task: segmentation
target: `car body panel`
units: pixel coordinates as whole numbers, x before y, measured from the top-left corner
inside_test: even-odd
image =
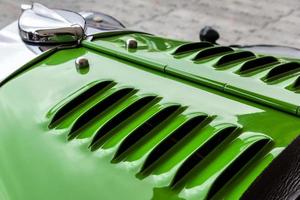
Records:
[[[37,60],[18,73],[14,75],[0,87],[1,146],[1,160],[6,161],[0,166],[1,182],[0,191],[3,199],[141,199],[197,199],[205,198],[213,183],[205,183],[205,188],[198,187],[203,178],[196,176],[203,167],[205,176],[212,177],[218,176],[251,145],[263,140],[267,140],[266,145],[220,189],[216,192],[215,197],[225,197],[229,199],[237,199],[266,167],[299,133],[300,124],[298,116],[232,95],[165,72],[165,64],[156,69],[150,67],[160,63],[176,64],[179,68],[178,60],[169,53],[184,42],[152,37],[141,34],[134,34],[135,39],[139,37],[145,42],[134,52],[122,50],[125,38],[133,37],[133,34],[124,36],[115,43],[116,37],[96,39],[92,44],[108,48],[114,53],[118,51],[131,55],[128,59],[111,55],[90,47],[88,41],[77,48],[54,51]],[[171,133],[163,129],[174,130],[192,113],[204,113],[210,118],[202,128],[195,132],[194,139],[181,141],[167,157],[161,159],[162,164],[155,165],[155,170],[148,175],[140,177],[136,175],[145,161],[145,152],[140,145],[133,144],[134,151],[125,151],[121,160],[114,163],[114,157],[121,145],[134,132],[128,131],[135,124],[147,121],[150,115],[142,114],[128,122],[121,132],[112,132],[116,135],[126,133],[126,137],[112,137],[110,142],[92,152],[89,147],[96,130],[113,117],[112,112],[119,112],[136,98],[140,98],[144,95],[155,95],[163,99],[157,105],[163,106],[177,104],[182,105],[182,112],[174,114],[176,119],[158,125],[163,130],[152,133],[158,137],[150,141],[138,139],[141,144],[155,145],[164,141],[162,135]],[[77,137],[69,141],[68,135],[77,118],[100,99],[93,97],[74,111],[76,116],[69,112],[57,127],[48,127],[54,115],[69,102],[96,82],[110,80],[116,82],[115,89],[134,88],[136,97],[122,98],[123,106],[118,104],[115,110],[105,111],[97,121],[92,121],[90,126],[84,130],[87,137]],[[232,136],[206,157],[205,161],[198,164],[174,187],[170,187],[172,179],[182,162],[170,159],[178,152],[178,157],[185,158],[193,152],[219,124],[230,124],[242,128],[238,134]],[[82,73],[76,69],[75,60],[82,56],[89,59],[89,70]],[[179,62],[189,67],[194,67],[194,63]],[[223,151],[232,152],[232,156],[225,154],[219,157]],[[260,84],[252,86],[259,88]],[[294,99],[287,100],[294,103]],[[214,159],[213,154],[219,158]],[[292,97],[297,96],[293,92]]]

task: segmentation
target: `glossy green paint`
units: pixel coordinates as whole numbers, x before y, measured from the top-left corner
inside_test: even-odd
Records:
[[[166,73],[176,76],[210,87],[244,98],[294,114],[298,116],[300,97],[295,93],[288,89],[296,80],[298,74],[297,72],[286,80],[281,80],[271,83],[266,83],[262,81],[269,70],[265,70],[252,73],[251,78],[248,78],[249,74],[243,75],[237,71],[246,60],[241,60],[236,63],[230,63],[225,66],[218,69],[214,67],[222,55],[227,55],[234,52],[225,53],[199,61],[192,61],[199,51],[191,51],[182,55],[173,55],[173,53],[178,46],[186,43],[173,40],[167,40],[154,36],[135,34],[111,37],[106,39],[96,40],[93,42],[85,41],[83,45],[114,56],[119,56],[127,60],[140,60],[145,67],[151,61],[156,61],[157,64],[153,63],[150,67],[162,70]],[[125,41],[133,37],[139,42],[140,46],[137,51],[128,52],[125,47]],[[279,59],[280,63],[295,62],[299,62],[299,60]],[[273,63],[274,67],[279,63]],[[263,55],[257,55],[258,58]]]
[[[167,73],[170,61],[174,65],[179,60],[168,53],[183,42],[162,39],[157,37],[135,34],[99,39],[94,42],[84,42],[82,47],[57,51],[11,78],[0,89],[0,109],[1,127],[0,154],[2,162],[0,166],[0,199],[204,199],[217,179],[239,156],[254,144],[260,141],[268,141],[265,146],[216,193],[214,199],[238,199],[247,188],[269,163],[299,134],[300,124],[297,116],[213,89]],[[159,160],[143,173],[139,173],[152,151],[179,127],[193,117],[202,115],[207,116],[206,120],[179,142]],[[127,107],[138,99],[150,95],[158,96],[155,100],[115,129],[111,130],[108,136],[98,148],[91,151],[89,146],[93,137],[100,128]],[[235,131],[222,143],[173,186],[170,187],[179,168],[198,148],[203,146],[222,129],[232,126],[237,127]],[[68,141],[68,135],[74,122],[90,108],[120,89],[129,87],[135,90],[130,93],[79,130],[76,138]],[[120,160],[113,160],[119,148],[136,129],[154,115],[170,105],[179,105],[183,107],[165,120],[120,156]],[[111,79],[115,84],[89,98],[56,123],[49,127],[52,118],[65,104],[98,82]],[[78,73],[75,66],[75,58],[83,56],[89,59],[90,65],[89,71],[84,74]],[[142,42],[138,49],[134,52],[122,50],[125,40],[134,36]],[[119,51],[123,51],[122,55],[114,56]],[[196,64],[188,62],[187,68]],[[260,84],[251,86],[259,88]],[[216,79],[222,77],[216,74]]]

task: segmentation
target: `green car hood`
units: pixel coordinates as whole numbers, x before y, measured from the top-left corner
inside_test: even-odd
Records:
[[[123,34],[83,41],[79,47],[61,50],[50,50],[27,64],[2,82],[0,90],[0,161],[0,199],[139,199],[239,199],[251,184],[283,149],[299,135],[299,118],[298,71],[298,61],[261,55],[227,47],[213,46],[208,43],[189,43],[139,33],[135,34]],[[90,67],[83,69],[76,68],[75,60],[82,56],[88,59]],[[125,47],[126,40],[134,38],[138,41],[138,48],[132,50]]]

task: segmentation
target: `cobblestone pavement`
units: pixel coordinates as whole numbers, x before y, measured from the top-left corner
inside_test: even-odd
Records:
[[[274,44],[294,46],[300,48],[300,0],[263,0],[259,1],[253,0],[191,0],[187,1],[179,0],[89,0],[67,0],[63,1],[53,0],[36,0],[50,7],[65,8],[77,11],[82,10],[95,10],[107,13],[115,17],[124,23],[127,27],[145,31],[164,36],[188,40],[197,41],[200,28],[206,25],[214,26],[220,32],[221,36],[219,42],[222,44]],[[20,13],[20,3],[31,2],[27,0],[0,0],[0,28],[16,19]]]

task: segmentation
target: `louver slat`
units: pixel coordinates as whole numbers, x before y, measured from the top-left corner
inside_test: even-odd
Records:
[[[138,90],[131,88],[118,89],[112,81],[98,82],[63,105],[54,115],[52,124],[58,123],[71,128],[67,139],[74,139],[89,138],[94,136],[90,144],[90,150],[93,151],[98,149],[113,156],[112,163],[116,163],[123,160],[131,164],[131,168],[136,170],[138,178],[157,177],[156,184],[162,187],[169,186],[168,188],[180,193],[179,196],[185,197],[182,193],[182,188],[187,191],[199,187],[203,187],[200,199],[213,199],[220,190],[226,189],[227,185],[241,173],[244,168],[272,140],[262,134],[249,132],[240,134],[239,127],[233,124],[223,123],[217,125],[213,122],[215,118],[203,113],[196,112],[188,113],[189,109],[178,104],[158,103],[162,98],[152,95],[137,95]],[[229,63],[237,57],[224,59]],[[294,72],[294,68],[289,68],[288,73]],[[197,190],[190,192],[197,195]],[[279,70],[280,74],[287,74]],[[65,116],[67,120],[61,121]]]
[[[195,116],[202,114],[203,113],[194,113],[186,115],[182,113],[172,119],[171,123],[166,123],[166,126],[162,126],[164,127],[154,132],[156,133],[148,136],[150,137],[146,137],[139,141],[135,146],[133,151],[128,152],[124,158],[124,161],[129,162],[134,162],[138,161],[139,165],[139,169],[143,164],[147,157],[155,147],[157,147],[161,142],[165,140],[177,129],[185,123],[190,119]]]
[[[219,47],[214,47],[205,49],[199,52],[193,59],[195,61],[200,61],[208,58],[212,58],[216,56],[219,56],[223,54],[229,53],[235,51],[231,48],[229,47],[217,46]]]
[[[209,190],[208,194],[207,195],[207,199],[211,199],[222,187],[226,185],[226,183],[230,181],[230,179],[236,175],[243,167],[263,149],[263,147],[267,145],[270,141],[271,140],[266,138],[258,141],[254,143],[249,147],[226,168],[217,178],[213,183]]]
[[[243,74],[257,70],[265,69],[270,67],[270,66],[275,64],[279,62],[277,58],[270,56],[264,56],[266,57],[255,58],[257,59],[250,60],[244,63],[238,71],[238,73]]]
[[[173,53],[173,55],[178,55],[188,53],[190,52],[199,50],[205,48],[214,46],[213,45],[213,44],[206,42],[196,42],[194,43],[190,43],[184,44],[178,47]]]
[[[69,133],[69,139],[73,139],[74,137],[78,135],[77,131],[84,126],[90,121],[109,107],[116,103],[120,100],[126,96],[129,97],[129,95],[132,95],[138,91],[132,88],[124,88],[119,90],[118,90],[103,100],[99,102],[91,108],[86,112],[79,117],[73,125]]]
[[[163,105],[154,103],[156,104],[151,104],[145,111],[144,109],[139,112],[132,117],[131,117],[127,120],[123,122],[112,131],[113,134],[109,134],[109,136],[103,140],[101,147],[101,150],[111,149],[115,149],[119,147],[123,140],[135,130],[143,124],[162,110],[167,107],[175,104],[163,104]]]
[[[179,105],[173,105],[165,108],[156,114],[144,123],[141,125],[131,133],[123,140],[114,156],[113,162],[114,161],[119,161],[123,153],[127,151],[130,148],[138,141],[143,137],[148,134],[155,128],[157,127],[164,122],[168,120],[168,118],[172,116],[172,115],[176,115],[183,111],[186,108],[184,108]]]
[[[181,164],[174,177],[171,183],[171,186],[174,186],[198,164],[210,153],[215,149],[217,149],[219,145],[236,132],[239,128],[236,126],[230,125],[219,130],[206,142],[202,145],[195,151]]]
[[[161,98],[159,98],[155,96],[146,96],[139,99],[123,110],[106,123],[99,129],[93,138],[90,147],[92,151],[96,150],[102,143],[101,143],[103,139],[107,134],[115,128],[119,126],[122,122],[126,121],[128,118],[132,116],[140,110],[144,108],[150,104],[151,103],[153,104],[158,102]]]
[[[297,78],[291,86],[290,88],[294,91],[298,92],[300,88],[300,76],[298,77]]]
[[[243,61],[250,59],[255,58],[255,54],[251,52],[247,51],[242,51],[244,52],[239,52],[226,55],[221,57],[215,65],[216,68],[219,68],[224,66],[227,65]]]
[[[189,135],[194,129],[204,122],[204,121],[209,116],[205,115],[200,115],[190,119],[183,124],[178,128],[171,134],[154,148],[147,157],[143,164],[142,169],[141,167],[140,173],[144,175],[147,173],[151,173],[149,167],[153,167],[154,164],[169,150],[181,140],[185,137]]]
[[[79,135],[76,136],[77,139],[92,138],[102,126],[128,107],[129,106],[138,100],[141,97],[137,94],[135,94],[128,97],[126,97],[116,103],[108,108],[98,116],[93,119],[82,129],[80,129]]]
[[[89,99],[97,93],[101,91],[106,90],[117,84],[112,81],[104,81],[97,83],[88,89],[81,93],[79,95],[72,99],[64,105],[56,112],[51,121],[49,125],[49,128],[52,128],[63,118],[71,111]]]
[[[300,71],[300,64],[295,62],[292,62],[283,64],[277,66],[271,70],[269,72],[264,79],[266,82],[270,82],[286,77],[290,75],[295,74]]]
[[[192,193],[194,198],[198,197],[198,199],[202,200],[207,199],[211,199],[217,192],[226,187],[227,183],[228,183],[233,179],[237,178],[237,177],[246,165],[247,165],[261,152],[263,148],[267,146],[272,140],[264,135],[257,133],[247,132],[242,134],[229,143],[227,143],[218,148],[210,154],[201,162],[197,165],[184,177],[175,185],[173,186],[176,190],[184,188],[184,194]],[[187,197],[182,193],[181,193],[182,198]],[[201,192],[199,191],[199,187],[201,187]]]

